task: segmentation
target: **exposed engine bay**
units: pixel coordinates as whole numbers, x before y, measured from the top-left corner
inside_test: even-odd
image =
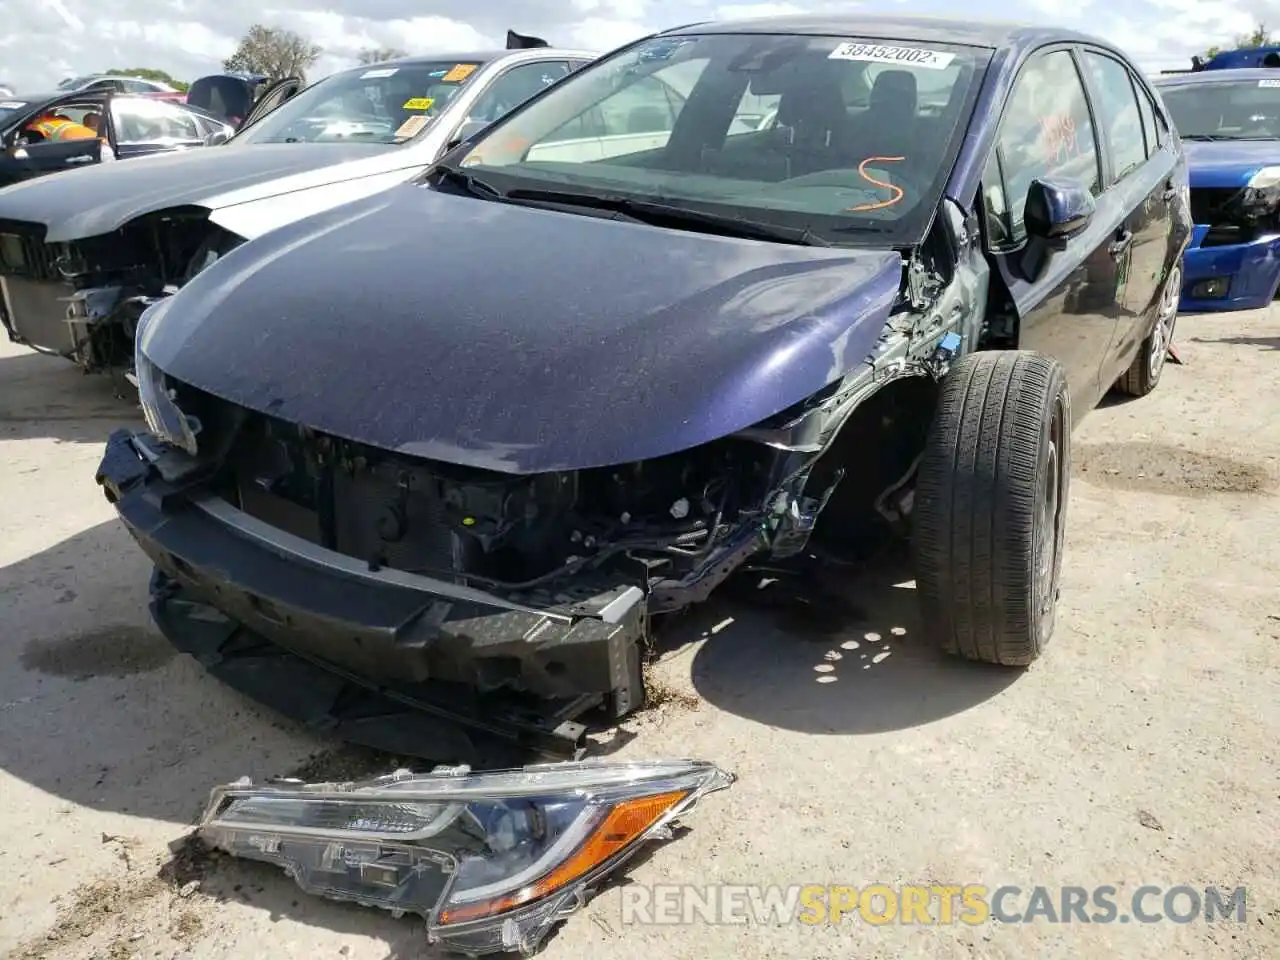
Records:
[[[136,219],[113,233],[69,242],[45,244],[42,224],[0,220],[0,319],[12,341],[71,360],[86,373],[128,373],[132,366],[136,321],[146,307],[180,288],[200,270],[242,242],[239,237],[208,223],[205,209],[192,208],[164,211]]]
[[[732,437],[667,457],[614,467],[523,476],[490,472],[391,453],[229,406],[204,393],[179,386],[176,401],[200,425],[199,446],[218,460],[206,482],[226,502],[271,526],[366,563],[371,570],[387,568],[465,583],[520,602],[549,605],[620,583],[632,583],[650,594],[650,613],[679,609],[704,596],[723,578],[715,567],[732,554],[746,555],[766,549],[779,556],[802,550],[814,517],[841,477],[829,478],[828,488],[811,497],[804,492],[815,454],[777,449],[752,437]]]

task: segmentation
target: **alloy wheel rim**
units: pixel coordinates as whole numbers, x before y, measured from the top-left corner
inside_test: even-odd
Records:
[[[1181,278],[1181,270],[1176,265],[1172,270],[1163,290],[1155,326],[1152,332],[1148,357],[1148,367],[1149,379],[1154,380],[1158,378],[1166,361],[1168,349],[1171,344],[1177,317]]]
[[[1056,575],[1058,568],[1058,557],[1061,549],[1062,469],[1060,453],[1064,439],[1062,433],[1063,416],[1061,404],[1057,404],[1050,425],[1045,470],[1045,484],[1039,507],[1035,578],[1035,608],[1045,636],[1049,633],[1053,623],[1056,599]]]

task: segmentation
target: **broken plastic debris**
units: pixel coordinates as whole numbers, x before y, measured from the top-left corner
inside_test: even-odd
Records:
[[[585,902],[591,890],[650,840],[671,838],[671,826],[704,795],[730,786],[736,777],[707,762],[691,760],[629,762],[588,761],[544,764],[475,775],[466,767],[438,768],[428,774],[397,773],[363,782],[253,786],[247,779],[213,790],[199,829],[201,840],[232,855],[276,863],[309,893],[425,917],[429,941],[472,956],[509,951],[531,954],[554,924]]]

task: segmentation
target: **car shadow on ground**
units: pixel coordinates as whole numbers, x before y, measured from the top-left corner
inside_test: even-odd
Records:
[[[211,679],[191,658],[177,655],[151,624],[146,609],[148,562],[114,518],[0,570],[0,599],[10,628],[0,640],[0,765],[5,773],[58,798],[94,810],[144,817],[172,824],[174,838],[189,833],[213,785],[247,775],[258,781],[283,774],[309,780],[354,779],[394,770],[399,758],[338,744],[281,719]],[[893,555],[855,569],[824,562],[740,577],[665,635],[675,653],[695,649],[692,675],[697,692],[711,705],[773,726],[822,734],[855,734],[907,728],[957,713],[1001,691],[1019,674],[948,660],[919,638],[914,597],[901,556]],[[199,879],[188,896],[243,904],[275,920],[284,918],[342,936],[369,937],[386,944],[388,960],[442,956],[426,943],[423,922],[307,895],[275,867],[193,852],[180,840],[175,854],[159,868],[159,878],[176,891]],[[682,752],[670,743],[654,742],[646,753]]]
[[[957,714],[999,694],[1021,676],[1023,671],[966,662],[944,655],[920,630],[914,576],[906,548],[897,544],[873,560],[849,565],[812,557],[772,569],[737,576],[683,630],[697,632],[700,643],[691,667],[693,685],[701,698],[716,708],[774,727],[814,734],[872,734],[914,727]]]
[[[145,817],[180,824],[191,823],[212,786],[247,774],[256,778],[287,773],[322,743],[210,679],[191,658],[179,655],[152,625],[147,608],[149,563],[119,521],[111,519],[84,530],[48,548],[0,569],[0,603],[7,628],[0,636],[0,770],[54,796],[94,810]]]
[[[141,414],[131,385],[121,378],[108,375],[86,375],[65,359],[24,350],[0,356],[0,441],[48,438],[65,442],[86,443],[103,442],[114,428],[141,423]]]

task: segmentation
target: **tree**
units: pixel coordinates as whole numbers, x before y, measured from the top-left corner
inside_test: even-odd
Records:
[[[151,68],[130,68],[126,69],[112,68],[107,73],[111,75],[135,77],[167,84],[180,91],[185,92],[190,85],[186,82],[175,79],[165,71]]]
[[[359,65],[369,65],[402,58],[409,56],[408,52],[398,48],[390,47],[378,47],[361,50],[357,57]]]
[[[293,76],[305,80],[306,70],[313,66],[323,52],[321,47],[290,30],[254,24],[242,39],[235,53],[224,61],[224,70],[265,74],[272,79],[281,79]]]
[[[1249,49],[1270,46],[1276,43],[1263,23],[1258,23],[1250,33],[1242,34],[1236,36],[1230,49]],[[1223,47],[1215,45],[1208,48],[1203,55],[1203,60],[1207,61],[1222,51]]]

